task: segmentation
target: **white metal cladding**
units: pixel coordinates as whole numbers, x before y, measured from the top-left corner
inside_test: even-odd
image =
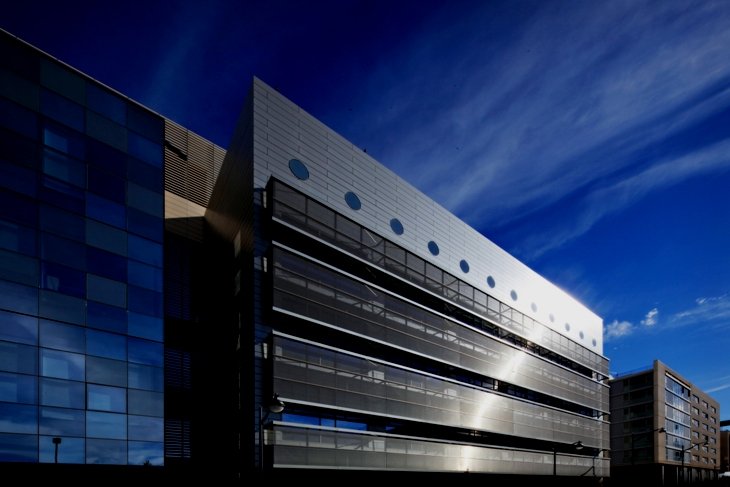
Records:
[[[254,188],[264,188],[272,175],[320,200],[361,224],[375,230],[403,247],[582,345],[599,354],[603,353],[603,320],[569,295],[539,275],[375,160],[255,77],[253,87]],[[300,159],[309,170],[309,178],[302,182],[289,171],[289,159]],[[349,191],[356,193],[363,207],[357,212],[348,207],[343,196]],[[399,218],[405,230],[399,237],[390,228],[391,218]],[[431,239],[439,245],[439,256],[433,256],[426,247]],[[469,263],[469,273],[463,273],[459,265],[462,258]],[[497,286],[490,288],[486,282],[487,276],[493,276]],[[517,300],[512,300],[511,291],[517,292]],[[533,302],[538,311],[532,311]]]

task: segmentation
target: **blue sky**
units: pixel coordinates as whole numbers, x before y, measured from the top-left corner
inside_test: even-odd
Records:
[[[595,311],[605,320],[606,353],[616,374],[643,368],[658,358],[721,401],[723,418],[730,418],[730,292],[730,3],[724,1],[505,1],[359,1],[301,1],[115,2],[38,2],[30,0],[4,7],[0,26],[224,147],[228,142],[252,78],[255,74]]]

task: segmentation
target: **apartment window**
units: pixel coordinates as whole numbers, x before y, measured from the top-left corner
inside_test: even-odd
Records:
[[[696,415],[699,415],[699,409],[695,407],[692,407],[692,413]]]
[[[707,402],[703,400],[702,403],[702,407],[706,409],[707,409],[709,405],[708,404]]]
[[[699,403],[699,398],[698,396],[693,394],[692,397],[692,402],[697,403]]]
[[[710,406],[710,409],[713,414],[716,414],[717,412],[716,408],[714,406]]]

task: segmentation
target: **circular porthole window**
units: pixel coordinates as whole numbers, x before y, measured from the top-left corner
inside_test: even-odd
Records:
[[[439,254],[440,250],[438,245],[433,241],[429,241],[428,244],[428,249],[432,255],[436,256]]]
[[[309,172],[307,168],[300,160],[296,159],[291,159],[289,162],[289,166],[290,170],[298,179],[303,180],[307,180],[309,177]]]
[[[596,339],[592,339],[592,346],[595,347],[597,346],[597,342]]]
[[[580,339],[583,340],[584,338],[584,332],[582,331],[580,331],[579,334]]]
[[[531,303],[531,309],[533,312],[537,312],[537,308],[538,309],[536,304],[535,303]]]
[[[487,283],[490,288],[494,288],[496,284],[495,280],[491,275],[487,277],[486,280]]]
[[[359,210],[361,207],[361,202],[359,198],[355,193],[351,192],[347,192],[345,195],[345,200],[349,207],[354,210]]]
[[[518,297],[516,291],[512,290],[511,289],[510,296],[513,301],[517,301]]]
[[[553,314],[550,314],[549,316],[549,320],[552,322],[556,321],[555,320],[555,318]]]
[[[565,323],[565,329],[566,331],[570,331],[571,327],[569,323]]]
[[[404,228],[402,224],[397,218],[393,218],[390,222],[390,225],[393,232],[398,235],[402,235],[404,232]]]
[[[468,262],[465,260],[461,260],[460,262],[460,266],[461,270],[465,273],[468,273],[470,269]]]

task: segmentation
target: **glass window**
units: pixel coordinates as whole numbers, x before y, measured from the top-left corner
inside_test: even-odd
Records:
[[[57,463],[76,464],[84,463],[85,453],[85,438],[61,437],[61,442],[58,446]],[[56,445],[53,443],[54,437],[50,436],[41,436],[39,439],[39,461],[42,463],[52,463],[56,462]]]
[[[123,152],[117,150],[103,143],[90,139],[88,143],[87,162],[112,174],[122,177],[126,176],[126,161],[128,156]]]
[[[46,406],[52,406],[79,409],[83,409],[85,404],[85,388],[83,382],[79,382],[55,379],[42,378],[40,381],[40,404]]]
[[[50,435],[73,436],[85,436],[85,412],[82,410],[62,409],[50,407],[40,407],[40,419],[39,430],[40,434]]]
[[[27,286],[0,280],[0,309],[1,309],[34,315],[38,313],[38,292],[37,288]]]
[[[130,441],[128,445],[129,450],[128,463],[131,465],[143,465],[162,466],[164,463],[164,445],[162,442],[154,443],[148,442]]]
[[[128,389],[128,409],[130,414],[135,414],[139,415],[163,417],[164,415],[164,409],[163,394],[155,392],[137,390],[135,389]]]
[[[128,105],[128,115],[127,124],[128,128],[142,135],[151,140],[155,141],[163,139],[163,129],[164,125],[161,117],[135,105]]]
[[[38,322],[37,318],[4,311],[0,311],[0,339],[1,340],[23,343],[36,346],[38,337]]]
[[[118,439],[126,439],[126,415],[101,412],[86,411],[86,437]]]
[[[128,334],[130,335],[157,341],[163,341],[163,322],[162,318],[154,317],[131,312],[129,313]]]
[[[87,299],[97,301],[115,306],[126,307],[126,284],[90,274],[87,274]]]
[[[29,374],[37,374],[37,361],[38,355],[36,347],[14,343],[0,341],[0,369],[5,371]]]
[[[97,357],[87,356],[86,361],[86,378],[87,382],[119,386],[122,387],[127,387],[127,362],[108,359]]]
[[[163,263],[163,256],[162,245],[140,237],[130,234],[128,237],[128,256],[139,261],[158,267],[162,267]]]
[[[60,292],[64,294],[71,295],[78,297],[84,297],[85,293],[85,272],[61,265],[49,262],[43,262],[41,267],[42,275],[42,283],[41,287],[50,290]]]
[[[84,131],[84,111],[82,106],[75,103],[68,99],[43,88],[40,95],[40,109],[43,114],[63,124],[82,132]]]
[[[0,219],[0,248],[21,252],[28,255],[36,255],[36,231],[30,228]]]
[[[75,213],[83,214],[85,206],[84,204],[85,198],[85,194],[83,190],[75,186],[60,180],[44,176],[41,180],[41,184],[39,188],[39,197],[40,201],[54,205]]]
[[[46,320],[40,320],[40,346],[47,348],[51,348],[74,352],[83,353],[85,349],[85,329],[77,326],[63,324]]]
[[[37,404],[37,381],[35,376],[15,374],[4,372],[0,372],[0,401],[18,403]]]
[[[31,200],[20,195],[2,190],[0,193],[0,217],[7,220],[15,221],[18,223],[35,227],[37,224],[37,205]]]
[[[95,113],[88,110],[86,112],[86,133],[90,136],[115,148],[121,151],[127,151],[127,131],[125,127]]]
[[[51,60],[42,58],[40,75],[41,84],[81,104],[85,103],[85,81],[77,74]]]
[[[37,413],[37,406],[33,405],[29,405],[8,403],[0,403],[0,433],[20,433],[33,434],[37,433],[38,428]]]
[[[0,95],[4,96],[34,111],[39,110],[39,92],[38,85],[20,77],[4,69],[0,69]],[[5,61],[8,59],[6,57],[0,56]]]
[[[163,227],[161,218],[136,210],[132,208],[128,208],[127,212],[128,222],[127,221],[129,231],[148,238],[160,243],[162,240]]]
[[[92,410],[98,410],[112,412],[118,412],[122,413],[126,412],[126,389],[122,388],[90,384],[87,387],[87,409]]]
[[[85,377],[85,363],[83,355],[46,349],[40,349],[40,355],[41,375],[48,377],[52,377],[72,380],[83,381]]]
[[[40,229],[75,240],[83,241],[85,237],[85,225],[84,218],[77,214],[71,213],[55,207],[46,205],[40,205]]]
[[[86,199],[86,215],[91,218],[98,220],[123,229],[126,227],[126,211],[124,206],[102,197],[89,193]]]
[[[87,252],[88,266],[88,272],[106,277],[118,281],[127,281],[127,259],[121,256],[99,249],[93,248],[89,248]]]
[[[86,95],[87,106],[94,111],[122,125],[126,124],[126,104],[124,100],[104,89],[90,82],[87,86]]]
[[[33,286],[37,286],[38,282],[38,260],[11,252],[0,250],[0,278]]]
[[[115,176],[92,165],[88,169],[88,190],[97,194],[102,195],[107,198],[118,203],[124,204],[126,201],[126,182],[122,178]]]
[[[125,334],[127,333],[127,312],[122,308],[117,307],[91,301],[87,302],[87,326],[95,328]]]
[[[6,163],[3,161],[0,165],[0,186],[12,191],[26,195],[31,197],[35,197],[37,193],[37,176],[34,170],[22,167],[14,164]]]
[[[39,302],[40,306],[40,316],[54,320],[68,322],[80,325],[83,325],[85,321],[85,302],[81,299],[46,290],[41,290]]]
[[[132,440],[153,441],[160,442],[164,441],[164,420],[161,418],[129,415],[128,418],[128,438]]]
[[[163,277],[161,268],[154,267],[130,260],[128,263],[128,280],[130,284],[156,291],[162,291],[162,284]]]
[[[126,360],[127,348],[126,337],[110,333],[87,329],[87,354],[92,355],[121,360]]]
[[[0,461],[5,462],[36,462],[38,458],[38,452],[37,435],[0,434]]]
[[[0,128],[0,154],[3,161],[37,170],[39,158],[38,154],[39,150],[39,145],[33,140],[27,138],[15,133]]]
[[[17,104],[0,97],[0,126],[7,128],[13,131],[34,139],[37,139],[38,121],[37,114]]]
[[[151,165],[133,158],[129,158],[127,164],[127,179],[155,192],[162,193],[163,189],[164,171],[159,167],[151,166]]]
[[[116,254],[126,256],[127,252],[127,236],[126,232],[110,226],[87,219],[86,228],[86,240],[89,245],[103,249]]]
[[[162,392],[164,387],[163,374],[163,368],[148,366],[132,363],[128,363],[128,371],[129,377],[128,384],[130,388],[157,391]]]
[[[159,367],[163,367],[163,348],[161,343],[153,342],[146,340],[134,338],[128,338],[128,360],[131,362],[151,365]]]
[[[127,458],[127,454],[126,450],[127,446],[127,441],[108,440],[95,439],[86,439],[86,464],[126,464]]]
[[[43,233],[41,236],[41,256],[44,260],[69,265],[76,269],[85,270],[86,266],[86,246],[78,242],[69,240],[50,234]],[[82,284],[85,286],[85,279],[82,277]],[[84,291],[80,296],[85,295],[85,287]]]
[[[159,168],[162,168],[163,154],[162,146],[158,143],[152,141],[133,132],[128,132],[128,153],[134,157],[140,160]]]
[[[129,206],[146,213],[162,218],[163,216],[163,198],[161,193],[158,193],[142,187],[134,183],[128,182],[127,187],[127,201]]]
[[[157,292],[130,285],[128,288],[128,302],[129,310],[143,313],[159,317],[162,317],[162,306],[163,304],[162,293]]]
[[[83,136],[77,132],[52,122],[46,121],[43,127],[43,143],[47,146],[82,161],[85,157],[85,142]]]

